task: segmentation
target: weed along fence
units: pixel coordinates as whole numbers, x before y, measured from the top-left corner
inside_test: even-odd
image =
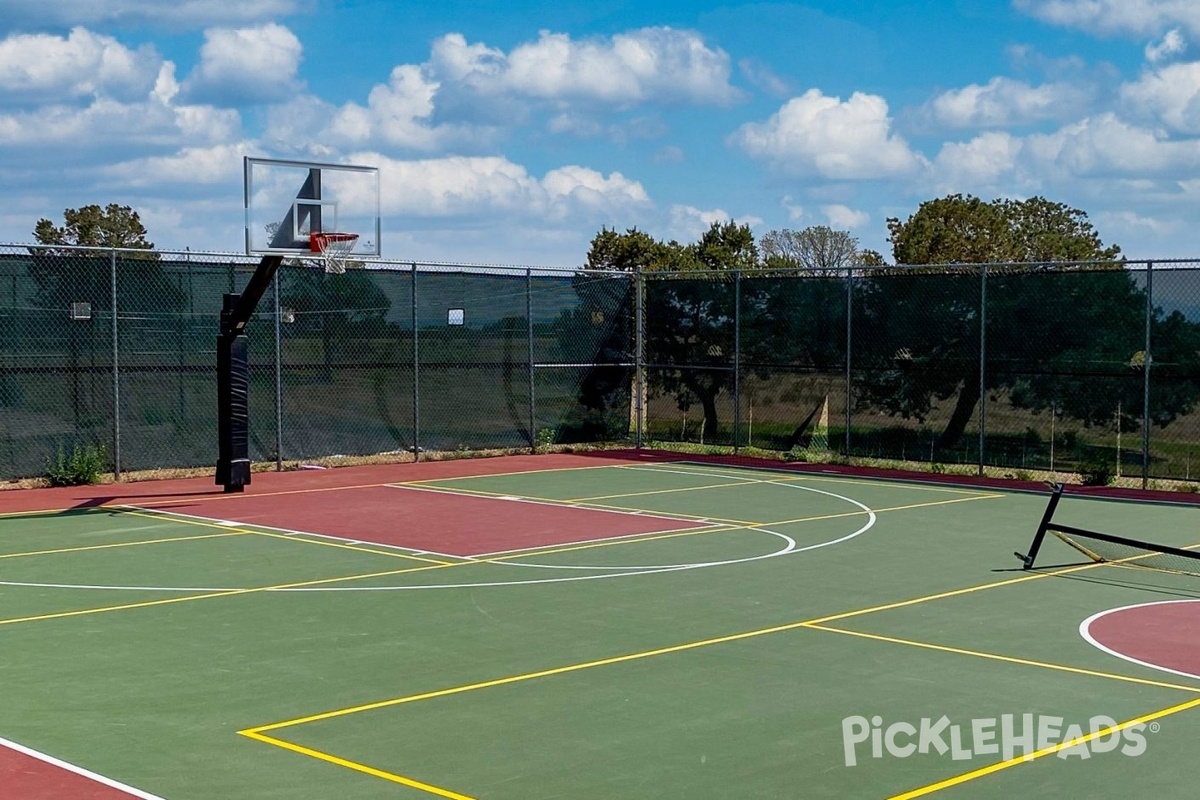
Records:
[[[1099,481],[1115,475],[1189,480],[1200,472],[1200,261],[1061,265],[984,265],[861,269],[843,273],[761,271],[608,273],[561,269],[380,262],[339,275],[285,263],[250,324],[251,454],[266,462],[391,453],[403,458],[428,452],[596,443],[760,449],[816,460],[848,456],[930,462],[935,470],[1080,471]],[[244,256],[4,245],[0,255],[0,478],[41,476],[59,452],[102,450],[109,470],[210,466],[216,451],[215,343],[223,293],[241,291],[257,263]]]

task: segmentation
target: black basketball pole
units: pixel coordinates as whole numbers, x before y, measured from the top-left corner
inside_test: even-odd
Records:
[[[284,259],[281,255],[265,255],[242,294],[228,293],[224,295],[217,346],[218,438],[218,453],[215,482],[223,486],[225,492],[241,492],[251,481],[249,449],[249,376],[248,343],[245,327]]]

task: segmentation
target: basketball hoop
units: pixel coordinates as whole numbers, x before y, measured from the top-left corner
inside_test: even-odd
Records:
[[[326,272],[333,274],[343,274],[346,270],[348,259],[359,238],[359,234],[338,232],[312,232],[309,237],[311,251],[321,257]]]

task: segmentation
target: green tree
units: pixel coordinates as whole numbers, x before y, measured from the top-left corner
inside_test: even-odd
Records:
[[[120,309],[135,312],[173,312],[183,307],[186,298],[178,283],[164,271],[160,257],[136,211],[128,206],[109,204],[103,208],[96,204],[64,211],[64,223],[60,226],[44,218],[35,223],[34,236],[40,246],[31,247],[31,273],[38,286],[35,302],[43,308],[65,308],[68,302],[89,302],[94,310],[110,310],[112,296],[110,254],[80,248],[117,248],[117,295]]]
[[[154,250],[154,244],[147,239],[148,233],[141,221],[139,214],[130,207],[111,203],[102,209],[99,205],[89,205],[76,209],[67,208],[64,212],[64,224],[60,226],[45,218],[39,219],[34,230],[35,239],[41,244],[149,250]]]
[[[856,362],[864,366],[857,388],[858,400],[901,416],[925,419],[935,402],[955,397],[952,413],[936,444],[944,448],[958,443],[980,400],[980,326],[982,287],[979,269],[937,265],[992,263],[987,272],[987,368],[984,374],[984,391],[1007,389],[1013,405],[1036,410],[1052,407],[1087,424],[1110,424],[1119,405],[1127,423],[1140,417],[1142,404],[1135,355],[1144,336],[1145,293],[1117,259],[1121,248],[1104,244],[1082,211],[1042,198],[985,202],[970,196],[955,195],[923,203],[907,220],[887,220],[896,264],[933,266],[876,271],[860,284],[856,308]],[[1177,362],[1195,361],[1197,328],[1178,315],[1155,310],[1152,321],[1155,342]],[[1158,399],[1154,419],[1162,425],[1191,408],[1197,393],[1194,387]]]

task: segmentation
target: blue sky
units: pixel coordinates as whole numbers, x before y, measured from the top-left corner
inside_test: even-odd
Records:
[[[405,3],[370,0],[96,0],[90,2],[0,1],[0,177],[6,189],[0,211],[0,241],[28,242],[39,217],[61,220],[63,208],[114,202],[137,208],[159,248],[232,251],[242,248],[242,156],[366,163],[381,168],[385,258],[569,266],[583,263],[590,238],[603,227],[637,227],[661,238],[693,242],[713,220],[749,223],[759,236],[772,229],[829,225],[888,255],[886,219],[909,216],[923,200],[964,192],[987,198],[1041,195],[1087,211],[1106,243],[1118,243],[1130,258],[1200,257],[1195,231],[1200,190],[1200,4],[1190,0],[985,0],[751,3],[494,0]]]

